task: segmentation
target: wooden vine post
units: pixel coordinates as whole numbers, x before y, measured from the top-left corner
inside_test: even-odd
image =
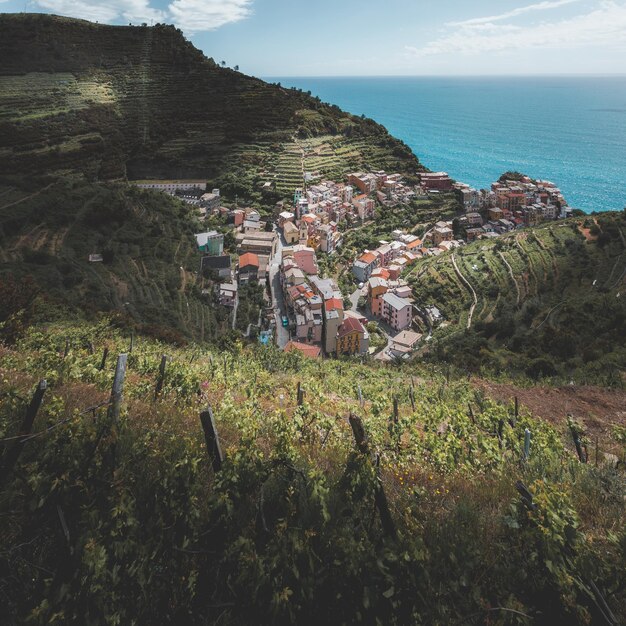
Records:
[[[25,437],[30,434],[37,414],[41,406],[47,387],[47,381],[42,378],[38,384],[34,394],[23,418],[19,431],[20,436],[6,454],[2,465],[0,477],[0,484],[3,482],[13,468],[21,453],[25,443]]]
[[[200,413],[200,418],[204,433],[207,451],[211,461],[214,472],[220,472],[224,459],[214,419],[212,408],[210,406],[204,411]]]
[[[118,356],[111,394],[109,410],[108,412],[110,417],[117,423],[121,410],[121,406],[123,398],[123,391],[126,372],[128,354],[121,354]]]
[[[587,463],[588,457],[586,446],[584,446],[581,440],[580,434],[580,430],[575,423],[571,414],[569,414],[567,419],[569,428],[571,433],[578,457],[581,463]]]
[[[526,428],[524,434],[524,461],[528,461],[530,454],[531,432],[528,428]]]
[[[157,381],[155,389],[154,399],[156,400],[160,394],[162,390],[164,383],[167,364],[168,358],[166,355],[162,355],[162,356],[159,368],[159,372]]]
[[[377,454],[375,462],[376,474],[375,503],[379,513],[384,533],[390,537],[395,538],[397,535],[395,524],[392,517],[382,482],[380,471],[380,458]],[[362,454],[371,455],[368,440],[361,418],[351,413],[349,419],[357,448]]]
[[[99,369],[102,371],[105,369],[106,364],[109,352],[109,351],[108,347],[105,347],[103,353]]]
[[[471,420],[473,424],[476,424],[476,422],[472,405],[468,401],[468,413]]]
[[[304,404],[304,400],[305,392],[302,388],[300,382],[298,382],[296,392],[297,390],[297,404],[298,406],[302,406]]]

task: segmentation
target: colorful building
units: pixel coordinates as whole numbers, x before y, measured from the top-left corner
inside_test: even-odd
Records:
[[[337,333],[336,344],[336,355],[347,355],[364,354],[367,350],[369,346],[365,342],[365,337],[369,338],[367,332],[361,323],[356,318],[348,317],[343,322],[339,328]]]
[[[208,232],[195,234],[198,250],[207,254],[218,256],[223,254],[224,240],[224,235],[215,231],[210,231]]]
[[[402,330],[411,326],[412,315],[412,303],[407,299],[398,297],[395,293],[387,292],[382,296],[383,304],[383,318],[390,326],[396,330]]]

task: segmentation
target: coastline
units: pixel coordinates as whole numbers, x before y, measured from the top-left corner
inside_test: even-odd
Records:
[[[626,204],[626,194],[622,190],[622,182],[626,177],[626,165],[621,157],[626,148],[626,75],[541,76],[383,77],[264,77],[269,81],[305,90],[356,115],[364,114],[385,126],[390,133],[407,144],[425,166],[434,171],[446,171],[456,180],[480,189],[486,187],[504,171],[512,170],[523,171],[534,177],[552,180],[561,187],[573,206],[587,213],[622,209]],[[592,90],[589,81],[599,83]]]

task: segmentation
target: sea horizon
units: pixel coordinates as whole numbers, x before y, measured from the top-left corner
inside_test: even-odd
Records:
[[[447,171],[452,178],[479,188],[486,188],[505,171],[516,170],[535,178],[549,179],[560,187],[570,205],[588,213],[623,209],[626,205],[626,193],[622,184],[626,177],[626,95],[626,74],[583,74],[541,75],[386,76],[262,77],[268,81],[302,89],[356,115],[366,115],[387,128],[391,134],[405,142],[428,169],[435,171]]]

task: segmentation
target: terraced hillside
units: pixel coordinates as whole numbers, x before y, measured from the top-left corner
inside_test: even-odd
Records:
[[[591,463],[580,462],[563,418],[554,427],[522,406],[515,416],[511,397],[498,404],[475,390],[467,379],[448,379],[431,367],[377,367],[356,362],[316,361],[258,346],[219,353],[194,344],[182,350],[139,336],[127,360],[122,395],[110,396],[117,354],[128,349],[128,336],[104,321],[94,325],[62,323],[27,329],[12,348],[0,347],[0,443],[7,452],[1,458],[0,621],[4,624],[92,623],[218,625],[412,624],[583,625],[617,624],[626,609],[623,565],[626,554],[624,474],[613,461],[624,456],[625,423],[614,413],[595,451],[585,436],[581,437]],[[30,436],[20,437],[32,393],[43,377],[47,384]],[[164,353],[168,358],[163,378],[158,374]],[[605,391],[618,404],[625,394]],[[103,349],[111,354],[102,367]],[[217,430],[221,455],[212,435]],[[199,413],[204,412],[205,439]]]
[[[485,366],[495,371],[521,371],[534,377],[557,374],[583,380],[600,376],[604,382],[619,382],[626,367],[626,214],[608,213],[591,219],[580,218],[545,225],[487,241],[479,241],[456,251],[422,261],[410,271],[409,277],[418,303],[437,305],[449,323],[435,333],[435,346],[431,353],[470,368]]]
[[[382,126],[345,113],[299,91],[282,88],[219,66],[196,49],[173,26],[135,27],[107,26],[47,15],[0,15],[0,171],[2,176],[81,175],[93,180],[124,178],[206,178],[217,181],[223,176],[235,179],[245,192],[260,182],[275,181],[281,191],[291,192],[291,185],[301,182],[300,141],[324,136],[307,157],[307,167],[334,175],[362,167],[382,168],[414,174],[420,165],[406,145],[392,138]],[[298,168],[292,169],[294,149]]]
[[[188,206],[159,193],[142,191],[117,184],[108,185],[61,181],[34,193],[0,186],[0,320],[15,315],[39,316],[46,319],[104,312],[117,315],[123,322],[138,326],[148,332],[171,338],[191,337],[208,340],[219,338],[228,326],[226,311],[201,294],[198,280],[199,258],[193,237],[200,227]],[[104,262],[89,263],[89,254],[102,254]]]

